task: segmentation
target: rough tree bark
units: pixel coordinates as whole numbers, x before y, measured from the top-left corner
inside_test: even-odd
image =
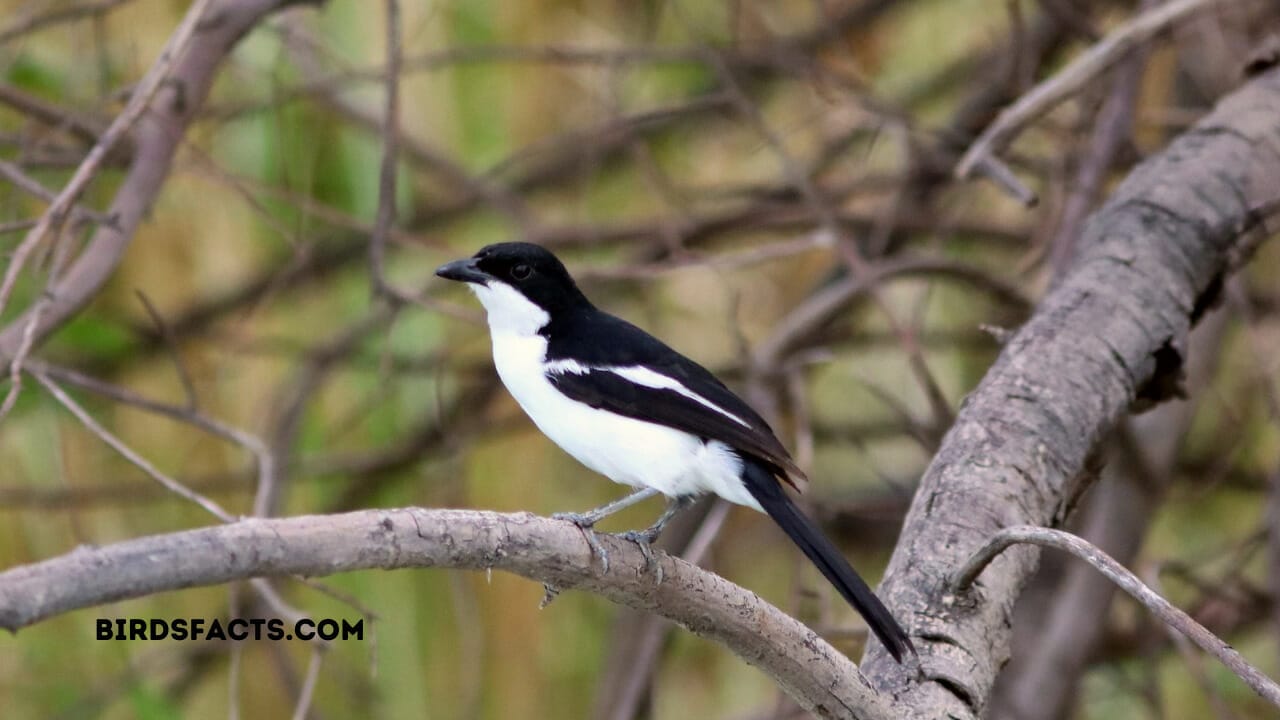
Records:
[[[1176,390],[1189,330],[1257,239],[1258,214],[1272,209],[1280,191],[1280,72],[1272,68],[1220,102],[1216,109],[1160,153],[1137,167],[1086,225],[1069,275],[1045,298],[1030,321],[1014,335],[978,388],[970,395],[920,484],[882,588],[882,595],[919,640],[923,674],[919,680],[904,676],[884,653],[873,646],[863,671],[874,685],[925,717],[975,718],[982,714],[998,672],[1008,658],[1014,602],[1037,565],[1037,552],[1025,547],[1006,553],[982,574],[979,591],[971,597],[948,597],[943,590],[949,575],[996,530],[1016,524],[1058,526],[1091,476],[1090,459],[1098,443],[1134,403],[1160,402]]]

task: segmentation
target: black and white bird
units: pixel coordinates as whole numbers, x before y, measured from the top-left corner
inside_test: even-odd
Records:
[[[605,515],[659,493],[672,500],[667,510],[651,528],[623,535],[639,543],[645,554],[668,520],[695,497],[708,493],[768,514],[863,618],[895,659],[914,649],[906,633],[841,554],[789,498],[782,484],[794,485],[805,477],[767,423],[707,370],[634,325],[592,306],[559,260],[546,249],[530,243],[502,243],[485,247],[470,258],[449,263],[435,271],[439,277],[466,283],[486,308],[496,370],[507,389],[543,433],[583,464],[615,481],[641,490],[589,513],[560,515],[582,526],[607,567],[607,557],[589,529]]]

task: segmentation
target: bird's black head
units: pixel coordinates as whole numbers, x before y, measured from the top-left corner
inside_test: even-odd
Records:
[[[589,304],[560,260],[548,250],[535,244],[519,242],[508,242],[486,246],[470,258],[449,263],[437,269],[436,274],[440,277],[494,290],[498,284],[506,285],[543,310],[553,314],[562,310]]]

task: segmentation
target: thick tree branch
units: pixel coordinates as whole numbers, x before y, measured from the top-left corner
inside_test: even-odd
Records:
[[[165,591],[255,577],[320,576],[355,570],[433,567],[477,570],[500,569],[560,588],[576,588],[596,593],[622,605],[660,614],[697,634],[719,642],[775,680],[808,711],[821,718],[897,718],[888,701],[863,684],[854,665],[811,630],[743,588],[684,561],[659,554],[664,580],[658,585],[637,546],[607,534],[599,537],[610,555],[611,571],[602,574],[581,532],[571,524],[523,514],[408,508],[280,519],[246,519],[231,524],[141,538],[96,548],[82,548],[49,560],[0,572],[0,627],[15,630],[66,612]]]
[[[1256,240],[1259,210],[1270,206],[1280,188],[1280,73],[1272,69],[1222,101],[1215,111],[1135,170],[1085,226],[1071,270],[1006,347],[977,390],[971,393],[922,481],[881,591],[918,640],[925,681],[907,686],[888,658],[875,649],[863,669],[876,687],[893,692],[916,711],[928,716],[977,717],[986,705],[997,672],[1007,659],[1013,604],[1037,564],[1038,553],[1023,547],[1002,555],[983,576],[984,602],[962,607],[942,604],[945,579],[998,530],[1013,525],[1055,526],[1068,513],[1090,476],[1089,460],[1099,441],[1132,406],[1158,402],[1175,393],[1190,327]]]

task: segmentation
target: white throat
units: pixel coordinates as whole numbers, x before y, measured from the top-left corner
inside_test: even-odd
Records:
[[[468,283],[468,287],[473,291],[486,309],[491,335],[508,334],[524,337],[535,336],[550,320],[548,313],[508,284],[495,280],[490,280],[488,284]]]

